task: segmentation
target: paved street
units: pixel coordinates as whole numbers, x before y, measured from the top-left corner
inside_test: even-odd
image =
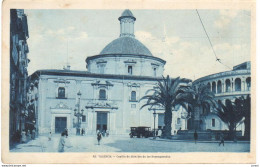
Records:
[[[156,140],[143,138],[129,138],[129,136],[115,136],[103,137],[101,141],[101,145],[97,144],[96,136],[69,136],[66,140],[66,145],[69,146],[65,148],[65,152],[248,152],[250,146],[249,142],[240,142],[236,143],[232,142],[226,142],[224,147],[222,146],[218,146],[218,142],[211,142],[201,141],[196,144],[192,141],[179,141],[159,139]],[[32,140],[27,143],[18,145],[10,151],[13,152],[57,152],[60,135],[54,135],[49,142],[47,136],[39,136],[36,140]]]

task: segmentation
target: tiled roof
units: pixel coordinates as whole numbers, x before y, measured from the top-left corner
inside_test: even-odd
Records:
[[[114,40],[110,43],[101,51],[100,55],[109,54],[129,54],[140,55],[153,56],[152,54],[147,47],[142,44],[141,42],[134,38],[130,37],[121,37]]]

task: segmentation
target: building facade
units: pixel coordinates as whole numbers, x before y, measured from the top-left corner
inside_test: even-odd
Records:
[[[164,110],[156,110],[155,125],[154,122],[153,112],[148,107],[140,109],[145,102],[138,100],[146,94],[147,90],[154,88],[163,74],[165,61],[152,55],[148,48],[135,38],[134,31],[134,26],[136,19],[130,10],[125,10],[118,19],[120,22],[120,37],[110,43],[97,55],[91,56],[86,58],[87,71],[74,71],[67,68],[63,70],[39,70],[32,74],[31,79],[33,83],[37,82],[37,90],[33,96],[38,98],[35,104],[38,116],[36,122],[39,133],[41,134],[50,132],[55,133],[61,133],[66,127],[70,133],[75,134],[78,121],[87,134],[96,134],[96,130],[108,130],[110,134],[129,134],[131,127],[144,126],[160,128],[164,127]],[[175,112],[173,112],[172,125],[172,132],[182,129],[186,129],[187,125],[187,121],[181,116],[184,111],[183,107],[177,107]]]
[[[193,86],[197,87],[201,84],[204,84],[209,86],[211,90],[211,91],[215,93],[215,98],[217,101],[219,100],[225,103],[225,100],[228,99],[232,101],[242,96],[246,97],[246,96],[252,94],[250,93],[251,87],[251,63],[249,62],[245,62],[243,63],[233,67],[233,70],[229,71],[222,72],[203,77],[198,79],[193,82]],[[226,124],[220,120],[216,114],[212,111],[207,115],[202,117],[201,123],[202,129],[207,130],[205,129],[218,130],[227,130],[228,128]],[[236,129],[238,130],[242,130],[243,133],[244,129],[244,124],[242,124]]]
[[[27,16],[24,14],[24,10],[18,9],[11,9],[10,12],[10,106],[9,121],[9,125],[10,145],[13,141],[13,138],[15,133],[25,128],[26,121],[28,114],[26,114],[27,104],[27,98],[28,81],[27,83],[28,75],[27,69],[29,61],[27,57],[29,51],[27,43],[27,40],[29,37],[27,20]]]

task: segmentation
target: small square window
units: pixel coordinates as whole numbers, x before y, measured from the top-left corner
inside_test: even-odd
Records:
[[[131,104],[131,108],[136,108],[136,104]]]

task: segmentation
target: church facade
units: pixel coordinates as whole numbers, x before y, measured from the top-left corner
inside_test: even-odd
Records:
[[[39,134],[50,133],[59,133],[67,128],[70,133],[75,134],[80,121],[80,128],[83,128],[87,134],[95,134],[97,130],[108,130],[110,134],[129,134],[131,127],[143,126],[159,128],[163,128],[164,124],[164,111],[157,109],[155,118],[152,110],[147,107],[140,109],[146,101],[138,101],[146,94],[147,90],[154,88],[158,80],[163,74],[165,61],[152,55],[148,48],[135,38],[134,31],[134,26],[136,19],[130,10],[125,10],[118,19],[120,23],[120,37],[110,43],[97,55],[91,56],[86,59],[87,71],[72,71],[69,67],[62,70],[38,70],[31,75],[31,81],[36,85],[29,94],[30,100],[35,98],[35,108],[37,112],[36,124],[36,128]],[[182,129],[187,129],[187,120],[181,118],[184,111],[183,107],[179,107],[173,112],[172,123],[172,132]]]

